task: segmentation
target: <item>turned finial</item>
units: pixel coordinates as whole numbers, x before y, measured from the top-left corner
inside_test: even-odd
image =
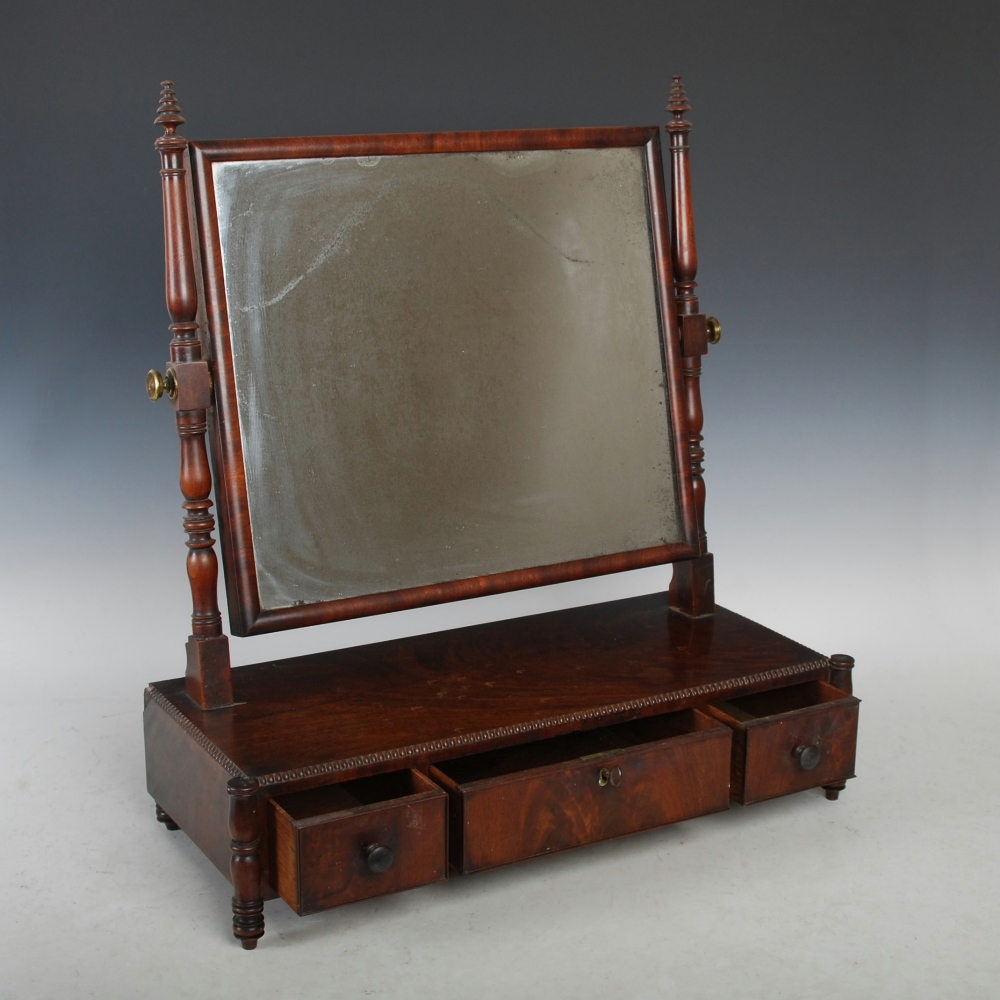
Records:
[[[154,123],[164,127],[164,135],[157,140],[157,146],[181,139],[176,134],[176,129],[185,122],[181,109],[177,101],[173,81],[166,80],[161,83],[160,101]]]
[[[681,75],[674,75],[671,89],[669,102],[665,109],[673,114],[674,120],[668,123],[666,127],[667,131],[687,131],[691,130],[691,124],[683,119],[683,115],[692,110],[686,94],[682,80]]]

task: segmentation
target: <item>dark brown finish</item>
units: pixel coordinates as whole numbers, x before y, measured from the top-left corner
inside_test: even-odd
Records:
[[[827,660],[819,653],[720,607],[713,617],[691,620],[669,609],[663,594],[640,597],[234,669],[235,706],[206,714],[191,704],[177,680],[150,686],[155,707],[180,715],[239,771],[256,777],[266,789],[285,790],[304,777],[336,781],[393,767],[397,768],[693,706],[720,698],[826,676]],[[161,792],[155,797],[175,816]]]
[[[146,692],[143,722],[146,751],[146,783],[149,794],[203,852],[226,878],[230,878],[231,838],[229,832],[229,799],[227,788],[228,780],[243,773],[197,729],[178,725],[179,713],[168,703],[161,702],[150,687]],[[178,699],[187,705],[194,707],[185,694],[183,677],[175,681]]]
[[[855,663],[854,658],[846,654],[833,654],[830,658],[830,670],[829,683],[847,694],[853,694],[853,687],[852,676]]]
[[[305,914],[374,896],[393,893],[447,877],[446,851],[447,795],[418,771],[402,771],[273,798],[269,802],[272,862],[276,892],[298,913]]]
[[[176,389],[173,394],[168,393],[172,408],[179,411],[192,410],[206,410],[211,404],[211,380],[207,361],[175,362],[167,368],[167,377],[172,379]]]
[[[157,821],[163,824],[167,830],[175,831],[180,829],[179,825],[165,812],[159,804],[155,805],[155,813]]]
[[[263,900],[279,894],[300,914],[444,878],[449,835],[453,863],[464,872],[490,867],[726,808],[731,797],[745,803],[819,786],[834,800],[853,774],[859,701],[851,695],[853,659],[840,653],[830,658],[714,604],[713,561],[705,540],[700,368],[712,329],[695,296],[697,264],[687,147],[686,97],[676,77],[669,105],[673,220],[669,226],[656,129],[615,129],[327,138],[200,143],[191,149],[212,351],[211,369],[202,359],[186,174],[187,141],[175,134],[182,119],[170,84],[165,84],[160,109],[168,304],[174,336],[169,367],[182,449],[181,474],[194,611],[187,677],[149,685],[144,714],[147,785],[163,825],[181,828],[233,884],[233,929],[244,948],[253,948],[264,931]],[[228,159],[615,145],[644,145],[664,344],[681,513],[686,544],[466,581],[266,615],[246,597],[254,566],[242,468],[218,237],[204,221],[212,217],[211,164]],[[675,560],[671,592],[231,669],[214,593],[217,575],[205,440],[206,417],[211,417],[223,547],[231,609],[238,630],[251,633],[407,607],[644,564]]]
[[[670,606],[675,609],[691,617],[701,617],[711,615],[716,611],[714,592],[714,557],[710,552],[692,559],[675,562],[668,594]]]
[[[452,865],[465,874],[640,831],[728,808],[730,731],[698,712],[689,710],[446,762],[430,769],[429,775],[449,790],[452,800]]]
[[[236,777],[229,780],[227,788],[230,802],[229,821],[231,848],[230,876],[233,886],[233,933],[245,950],[255,949],[258,939],[264,935],[263,901],[261,892],[260,819],[259,784],[254,778]]]
[[[160,154],[164,225],[166,302],[171,321],[170,360],[177,386],[176,423],[181,445],[180,478],[188,546],[187,569],[192,596],[192,633],[187,642],[186,688],[190,697],[202,708],[215,708],[232,703],[228,639],[223,633],[217,599],[218,564],[212,535],[215,525],[210,497],[212,483],[205,443],[208,374],[199,337],[198,299],[189,216],[186,162],[187,140],[175,133],[184,120],[171,81],[164,81],[155,124],[164,126],[164,134],[154,143]]]
[[[712,616],[694,620],[669,609],[662,594],[622,601],[234,669],[237,705],[216,711],[201,711],[186,697],[183,678],[152,684],[146,696],[145,731],[148,791],[228,878],[230,874],[229,779],[248,775],[257,779],[266,797],[384,772],[699,705],[724,697],[826,676],[829,664],[819,653],[721,608]],[[275,895],[269,861],[268,823],[261,826],[262,898]]]
[[[207,313],[211,332],[216,406],[214,451],[231,626],[235,635],[255,635],[282,629],[329,622],[588,577],[690,558],[698,554],[698,518],[689,465],[688,405],[682,383],[673,277],[670,266],[670,233],[659,146],[659,129],[652,127],[324,137],[190,143]],[[452,152],[537,150],[636,145],[644,150],[669,405],[674,443],[676,483],[683,542],[405,589],[276,609],[261,608],[248,504],[245,464],[240,433],[221,245],[212,172],[215,163],[232,161],[324,157],[399,155]]]
[[[701,358],[708,351],[709,335],[707,317],[699,309],[699,302],[695,293],[698,262],[691,189],[688,135],[692,126],[683,116],[691,109],[680,76],[674,76],[670,100],[667,109],[674,117],[666,126],[670,145],[672,213],[671,239],[684,392],[687,450],[698,529],[698,549],[703,561],[686,564],[676,562],[670,591],[671,605],[692,616],[710,614],[714,607],[714,578],[705,529],[705,487],[703,477],[704,450],[702,446],[704,419],[700,388]]]
[[[745,805],[809,788],[830,786],[841,789],[845,780],[854,776],[854,768],[859,700],[821,680],[718,702],[705,710],[734,730],[731,792],[734,800]]]
[[[363,853],[369,871],[375,874],[379,874],[387,870],[395,860],[395,855],[391,848],[385,845],[376,843],[370,843],[365,846]]]

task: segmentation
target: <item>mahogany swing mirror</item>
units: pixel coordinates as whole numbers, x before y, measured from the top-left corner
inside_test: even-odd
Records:
[[[857,701],[850,696],[850,658],[829,659],[715,606],[704,527],[699,363],[720,327],[698,309],[684,91],[676,77],[670,103],[671,210],[661,167],[659,127],[645,127],[190,142],[176,134],[183,119],[169,82],[158,110],[172,343],[167,373],[148,375],[150,397],[167,394],[177,415],[194,613],[185,678],[151,685],[146,696],[147,776],[161,820],[188,833],[234,883],[234,931],[247,948],[263,934],[263,898],[278,895],[301,913],[639,830],[801,788],[824,786],[833,797],[852,773]],[[668,562],[675,563],[671,593],[232,670],[216,597],[212,471],[232,632],[251,635]],[[753,734],[773,715],[798,721],[794,747],[755,752]]]

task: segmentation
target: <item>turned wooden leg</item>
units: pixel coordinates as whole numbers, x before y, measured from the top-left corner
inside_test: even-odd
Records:
[[[847,694],[853,694],[852,674],[855,663],[854,658],[846,654],[832,654],[829,659],[830,666],[829,679],[830,684]],[[845,789],[847,783],[841,782],[823,786],[827,799],[833,801],[838,799],[840,792]]]
[[[830,668],[829,675],[830,684],[848,694],[853,694],[852,672],[856,662],[852,656],[845,654],[832,654],[829,659]]]
[[[259,850],[260,842],[260,828],[258,794],[260,785],[255,778],[238,777],[230,780],[227,787],[230,798],[229,825],[231,840],[230,874],[233,886],[233,933],[244,949],[253,950],[264,933],[263,901],[260,888],[261,866]]]
[[[179,825],[165,812],[159,804],[155,804],[155,812],[157,821],[163,824],[167,830],[175,831],[180,829]]]

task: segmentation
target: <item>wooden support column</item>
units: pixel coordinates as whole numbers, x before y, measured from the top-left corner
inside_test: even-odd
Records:
[[[154,143],[160,155],[164,221],[166,305],[171,319],[170,361],[165,378],[151,371],[147,387],[154,400],[165,390],[174,410],[181,449],[180,478],[188,546],[187,569],[192,597],[192,632],[187,643],[186,691],[201,708],[210,709],[233,704],[228,638],[223,632],[217,599],[218,561],[214,548],[211,492],[212,482],[206,447],[207,409],[211,404],[211,388],[207,363],[203,359],[197,319],[198,299],[189,214],[186,168],[187,140],[175,133],[184,120],[171,81],[164,81],[155,124],[164,126],[164,134]]]
[[[233,886],[233,933],[245,950],[253,950],[264,933],[263,901],[261,887],[259,783],[255,778],[235,777],[228,782],[227,789],[230,797],[229,823],[232,853],[230,865],[230,873]]]
[[[832,654],[829,659],[830,666],[829,683],[849,695],[853,694],[853,687],[852,674],[855,663],[854,657],[845,654]]]
[[[703,477],[704,450],[702,446],[704,418],[700,388],[702,356],[706,354],[711,333],[713,341],[718,339],[719,325],[700,311],[698,298],[695,293],[698,262],[690,178],[688,134],[693,126],[682,117],[690,108],[680,76],[675,75],[667,109],[674,117],[666,126],[670,144],[671,182],[671,243],[688,434],[688,454],[698,530],[698,557],[675,563],[669,594],[670,606],[694,618],[713,613],[715,608],[713,558],[708,551],[705,527],[705,487]]]
[[[855,661],[852,656],[845,654],[832,654],[829,659],[830,666],[829,677],[829,683],[849,695],[853,694],[853,682],[852,675]],[[827,800],[837,800],[840,793],[846,788],[846,782],[842,781],[838,783],[823,786]]]

